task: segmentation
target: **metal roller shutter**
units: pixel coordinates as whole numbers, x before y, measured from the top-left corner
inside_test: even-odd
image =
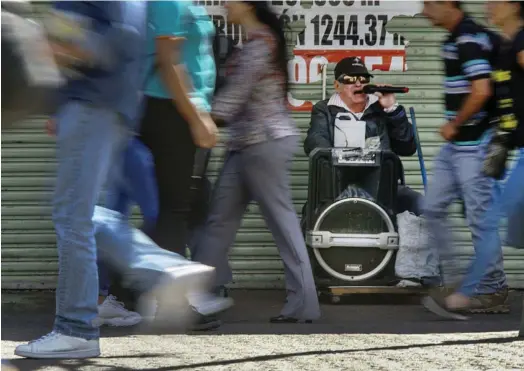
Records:
[[[55,239],[50,216],[51,212],[50,203],[55,168],[54,141],[44,133],[45,118],[34,118],[20,125],[16,129],[2,134],[2,288],[55,288],[57,270]],[[439,55],[439,43],[444,33],[431,27],[427,21],[420,17],[398,17],[388,23],[388,31],[401,34],[410,42],[407,50],[408,72],[375,72],[377,81],[410,86],[410,93],[399,97],[402,104],[415,107],[426,164],[431,172],[432,160],[441,143],[436,130],[443,122],[442,89],[442,67]],[[231,265],[234,271],[234,286],[245,288],[282,288],[284,284],[282,264],[270,233],[267,229],[256,205],[251,205],[244,219],[231,253]],[[292,179],[294,204],[299,215],[306,198],[308,165],[307,160],[300,148],[293,165]],[[471,238],[456,205],[452,211],[452,221],[457,241],[457,258],[464,268],[472,254]],[[511,287],[524,288],[524,269],[522,264],[524,252],[504,247],[506,269]],[[315,102],[322,98],[322,83],[293,85],[293,98]],[[408,184],[422,191],[422,181],[417,157],[403,158]],[[309,124],[309,112],[294,112],[293,116],[301,130],[303,139]],[[210,166],[211,176],[215,177],[221,165],[223,146],[215,149]],[[296,40],[296,36],[305,26],[303,20],[291,23],[290,40]],[[467,3],[467,9],[476,16],[484,13],[482,2]],[[334,65],[329,65],[327,87],[332,86],[332,72]],[[302,1],[303,8],[309,8],[308,2]]]
[[[11,130],[2,133],[2,250],[2,288],[54,288],[57,268],[54,230],[50,219],[51,211],[49,200],[51,199],[55,164],[54,153],[54,141],[45,134],[45,118],[36,118],[23,123]]]

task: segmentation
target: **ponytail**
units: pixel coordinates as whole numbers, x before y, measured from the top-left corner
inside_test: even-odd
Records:
[[[289,89],[289,77],[287,55],[286,39],[283,25],[278,17],[271,9],[268,1],[245,1],[254,7],[256,16],[259,21],[269,27],[277,37],[277,53],[275,57],[275,61],[285,78],[285,92],[287,93]]]

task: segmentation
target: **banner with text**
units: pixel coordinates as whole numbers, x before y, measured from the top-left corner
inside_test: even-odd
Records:
[[[304,8],[299,0],[272,0],[272,6],[286,24],[301,20],[305,22],[305,29],[295,37],[294,58],[289,61],[290,83],[301,84],[315,83],[321,80],[322,67],[328,63],[336,63],[345,57],[356,56],[362,58],[369,70],[406,71],[405,54],[406,42],[402,36],[386,32],[386,25],[394,16],[413,16],[421,11],[421,1],[367,0],[356,1],[346,0],[321,0],[307,1],[309,8]],[[239,25],[227,24],[227,11],[223,8],[224,0],[211,0],[209,1],[200,1],[207,9],[219,31],[231,37],[236,45],[241,47],[244,36]],[[312,106],[311,102],[294,99],[291,95],[288,100],[294,111],[309,111]]]

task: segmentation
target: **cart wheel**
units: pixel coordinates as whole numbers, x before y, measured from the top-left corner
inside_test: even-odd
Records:
[[[334,296],[331,297],[331,303],[333,304],[337,304],[341,301],[341,297],[339,296],[334,295]]]

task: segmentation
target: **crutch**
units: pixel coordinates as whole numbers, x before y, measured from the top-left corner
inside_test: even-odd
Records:
[[[416,122],[415,111],[413,107],[410,107],[409,112],[410,110],[411,122],[413,127],[416,145],[417,152],[418,156],[422,179],[425,193],[427,190],[427,176],[425,164],[424,160],[421,146],[417,127]]]

